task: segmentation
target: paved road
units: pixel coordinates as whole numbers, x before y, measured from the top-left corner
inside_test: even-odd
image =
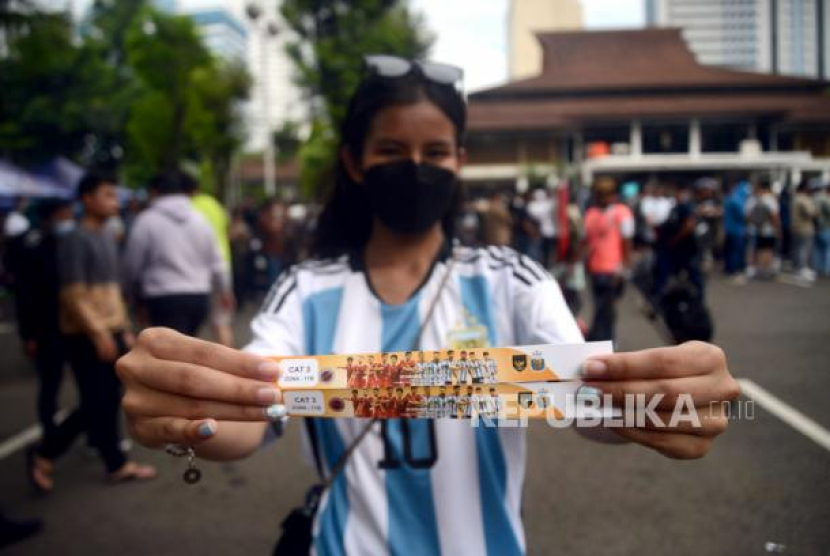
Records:
[[[671,461],[637,446],[604,446],[592,444],[570,431],[553,430],[534,424],[530,431],[530,449],[525,496],[525,520],[530,554],[609,555],[764,555],[767,541],[786,545],[785,555],[830,555],[830,453],[756,403],[753,420],[737,420],[707,458],[690,462]],[[291,430],[281,444],[268,447],[247,461],[231,464],[205,464],[203,482],[191,488],[180,482],[181,462],[137,447],[135,457],[158,464],[164,475],[153,483],[113,487],[102,484],[101,466],[79,447],[62,460],[57,476],[57,490],[48,500],[32,496],[23,478],[23,456],[19,451],[0,461],[0,505],[15,516],[40,516],[47,522],[44,534],[7,552],[11,555],[267,554],[278,533],[280,518],[298,502],[314,475],[301,462],[297,432]],[[830,282],[808,290],[778,283],[753,284],[740,288],[716,281],[709,292],[718,324],[717,341],[726,349],[734,374],[750,379],[826,428],[830,428]],[[0,372],[0,443],[34,422],[32,403],[34,384],[12,335],[0,335],[0,349],[4,363]],[[660,337],[638,312],[636,296],[630,291],[622,306],[620,349],[636,349],[660,344]],[[71,403],[73,392],[67,387],[66,404]]]

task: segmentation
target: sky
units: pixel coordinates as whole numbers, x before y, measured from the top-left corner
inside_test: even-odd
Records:
[[[507,13],[509,0],[410,0],[412,7],[424,15],[428,28],[436,35],[431,55],[434,60],[457,65],[465,70],[465,89],[471,91],[506,82],[508,78]],[[645,21],[644,0],[581,0],[585,27],[589,29],[642,27]]]

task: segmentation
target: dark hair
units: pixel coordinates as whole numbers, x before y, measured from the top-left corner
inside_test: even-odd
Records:
[[[72,206],[72,202],[66,199],[53,197],[41,199],[36,208],[36,214],[41,223],[49,220],[60,210]]]
[[[89,171],[79,180],[77,191],[77,198],[81,199],[87,195],[93,194],[102,186],[106,184],[114,184],[118,181],[111,175],[95,171]]]
[[[387,107],[414,104],[423,100],[429,101],[442,111],[455,126],[457,146],[463,146],[466,124],[466,105],[462,95],[454,86],[429,81],[417,67],[407,75],[397,78],[369,76],[362,81],[350,100],[347,112],[340,131],[340,143],[337,153],[333,188],[330,192],[318,220],[313,250],[316,257],[331,257],[362,248],[368,241],[371,232],[373,217],[364,189],[350,178],[340,156],[342,149],[346,147],[357,162],[362,159],[364,144],[376,114]],[[461,188],[458,187],[450,209],[441,221],[445,235],[450,239],[454,234],[454,222],[463,202]]]
[[[152,178],[149,184],[149,189],[157,192],[162,195],[185,193],[190,193],[198,189],[198,185],[195,179],[187,173],[179,170],[174,170],[157,174]]]
[[[772,186],[771,182],[770,177],[766,175],[762,175],[756,179],[757,186],[762,190],[766,191],[771,190]]]

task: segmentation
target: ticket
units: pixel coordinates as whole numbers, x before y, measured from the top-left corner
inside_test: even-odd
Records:
[[[426,386],[402,386],[382,388],[324,389],[291,390],[283,392],[283,402],[289,415],[311,417],[392,419],[397,418],[457,419],[545,419],[562,420],[591,416],[601,418],[616,416],[620,412],[610,407],[602,408],[581,397],[579,391],[585,384],[579,381],[543,382]]]
[[[481,385],[504,383],[567,381],[577,379],[579,366],[587,357],[613,352],[612,341],[575,344],[539,345],[511,347],[448,349],[437,350],[287,357],[272,357],[280,366],[279,387],[284,390],[303,390],[381,389],[413,386],[424,387],[428,386]]]

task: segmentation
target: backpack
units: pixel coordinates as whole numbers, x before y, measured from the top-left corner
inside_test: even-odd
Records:
[[[772,212],[769,206],[764,202],[762,198],[757,198],[748,216],[748,221],[752,224],[759,228],[767,224],[771,224],[773,219],[772,216]]]
[[[710,342],[714,333],[714,325],[709,311],[698,295],[696,289],[685,276],[674,280],[668,285],[658,301],[659,310],[666,326],[677,344],[693,340]]]

